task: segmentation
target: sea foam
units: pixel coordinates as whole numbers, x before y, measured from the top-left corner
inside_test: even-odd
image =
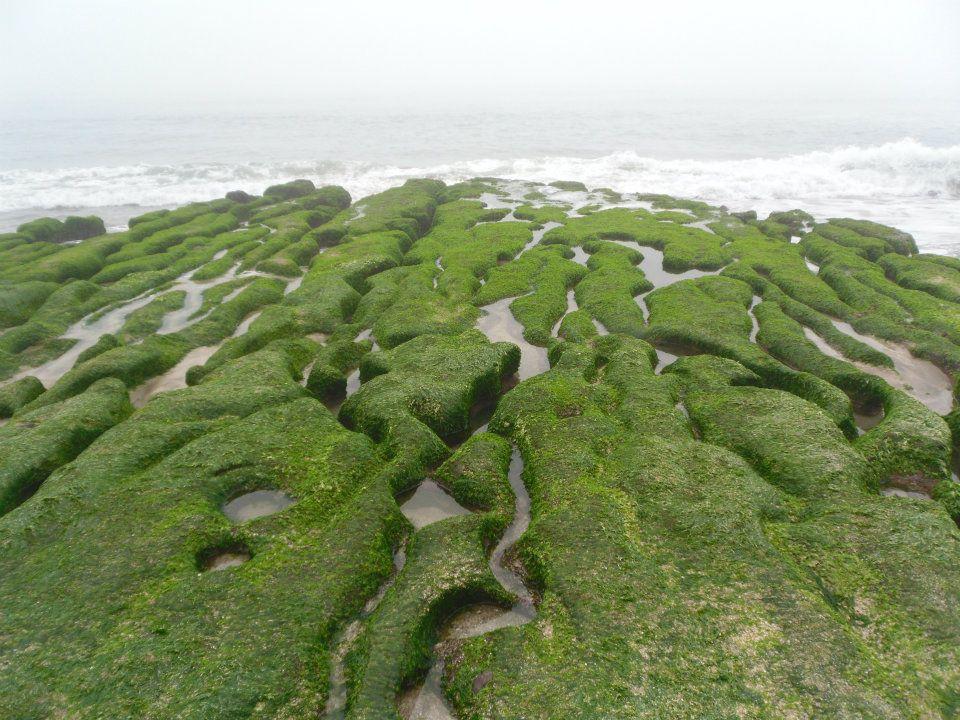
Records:
[[[452,182],[480,175],[549,182],[558,179],[578,179],[593,187],[608,187],[627,192],[655,192],[725,204],[734,209],[754,208],[762,212],[799,206],[819,216],[852,215],[890,223],[916,234],[925,249],[960,252],[960,145],[936,148],[907,138],[875,146],[849,146],[782,157],[729,160],[655,159],[627,150],[593,158],[558,156],[506,159],[490,158],[408,167],[349,161],[312,161],[273,163],[204,163],[0,171],[0,212],[8,218],[25,213],[129,205],[145,207],[170,206],[218,197],[235,188],[259,193],[268,185],[300,176],[320,184],[341,184],[355,197],[377,192],[413,177],[433,177]]]

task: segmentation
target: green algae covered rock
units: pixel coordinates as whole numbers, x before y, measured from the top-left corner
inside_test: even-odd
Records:
[[[553,181],[550,185],[561,190],[577,192],[587,192],[587,187],[582,182],[576,181]]]
[[[97,218],[35,219],[0,240],[0,715],[13,718],[396,718],[432,692],[458,717],[485,720],[724,718],[955,718],[960,707],[960,487],[952,471],[960,438],[960,410],[954,409],[960,365],[960,260],[918,252],[910,234],[872,222],[844,218],[818,222],[801,208],[759,216],[662,194],[625,195],[571,181],[542,184],[479,178],[453,184],[422,178],[355,200],[342,188],[298,180],[133,217],[126,231],[106,234]]]
[[[62,222],[53,218],[42,218],[20,225],[17,229],[17,233],[21,235],[25,236],[34,242],[58,242],[62,240],[64,235],[64,226]]]
[[[25,236],[34,242],[47,242],[58,243],[70,241],[79,241],[105,234],[106,230],[102,219],[96,216],[81,217],[77,216],[69,216],[63,222],[52,218],[43,218],[20,225],[17,229],[18,234]]]
[[[83,240],[107,233],[102,219],[96,216],[79,217],[77,216],[68,216],[64,221],[63,236],[65,240]]]
[[[9,417],[44,392],[44,387],[38,379],[32,376],[27,376],[0,387],[0,417],[5,418]]]
[[[3,459],[0,469],[0,515],[9,511],[31,496],[36,489],[53,470],[74,458],[99,435],[125,418],[132,411],[126,391],[121,382],[111,379],[101,381],[91,386],[87,391],[71,399],[30,412],[21,412],[0,430],[0,455]]]
[[[307,195],[314,191],[316,188],[312,181],[304,179],[300,179],[284,183],[270,186],[264,190],[264,196],[280,200],[287,200]]]

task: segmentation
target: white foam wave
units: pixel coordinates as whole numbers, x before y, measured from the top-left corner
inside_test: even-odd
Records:
[[[623,151],[592,159],[560,156],[512,159],[482,159],[416,167],[404,167],[345,161],[224,164],[145,165],[37,170],[0,170],[0,212],[127,205],[170,206],[221,196],[233,188],[259,193],[268,185],[298,177],[344,185],[355,198],[382,190],[411,177],[433,177],[453,181],[481,175],[534,180],[578,179],[590,186],[605,186],[628,192],[657,192],[758,210],[796,206],[824,214],[850,210],[879,219],[920,218],[912,227],[956,234],[960,224],[960,145],[936,148],[908,139],[867,147],[852,146],[777,158],[758,158],[738,160],[661,160]]]

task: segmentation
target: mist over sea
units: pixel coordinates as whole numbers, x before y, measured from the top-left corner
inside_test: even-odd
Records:
[[[546,181],[572,179],[625,191],[666,193],[759,212],[800,207],[820,218],[850,216],[877,220],[913,232],[922,250],[960,256],[960,108],[957,103],[901,106],[838,103],[650,102],[637,108],[466,110],[419,112],[319,111],[252,114],[233,112],[71,117],[6,117],[0,124],[0,232],[38,215],[100,214],[111,228],[122,228],[129,217],[155,208],[214,198],[236,188],[258,193],[270,184],[299,177],[345,186],[355,198],[387,188],[409,177],[426,176],[454,181],[479,175]]]

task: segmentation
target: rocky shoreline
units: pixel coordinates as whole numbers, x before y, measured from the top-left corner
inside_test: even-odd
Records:
[[[953,468],[960,413],[954,409],[960,362],[960,259],[918,252],[910,234],[849,217],[820,222],[801,210],[758,216],[664,195],[623,193],[566,180],[547,184],[479,178],[455,184],[419,179],[365,198],[300,180],[132,218],[126,231],[104,234],[100,218],[38,219],[0,237],[0,713],[15,718],[423,718],[956,717],[960,710],[960,486]]]

